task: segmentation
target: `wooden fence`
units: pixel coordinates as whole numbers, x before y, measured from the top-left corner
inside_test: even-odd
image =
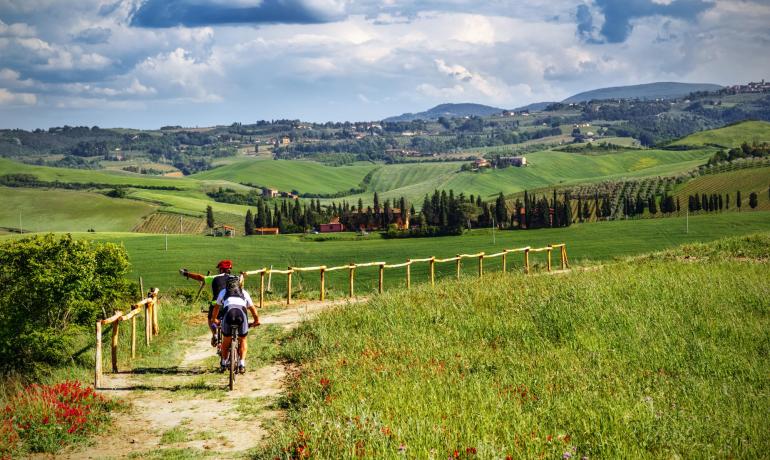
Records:
[[[484,276],[484,261],[496,258],[502,258],[502,272],[507,271],[507,260],[513,254],[522,253],[524,272],[528,274],[531,270],[530,259],[530,254],[543,252],[547,252],[547,272],[552,271],[552,251],[559,251],[561,270],[566,270],[569,266],[565,243],[538,248],[525,247],[514,249],[506,249],[498,253],[490,254],[483,252],[475,254],[459,254],[454,257],[442,259],[434,257],[419,259],[409,259],[404,263],[389,264],[385,262],[352,263],[340,266],[289,267],[285,270],[263,268],[256,270],[242,272],[243,277],[259,275],[259,297],[258,306],[263,308],[265,297],[265,275],[270,274],[281,274],[287,276],[286,305],[291,305],[292,299],[292,277],[293,273],[310,272],[318,272],[320,277],[320,291],[319,300],[324,302],[326,293],[326,274],[338,270],[348,270],[348,297],[355,297],[355,276],[357,268],[378,267],[378,294],[383,292],[385,269],[394,269],[405,268],[405,277],[406,287],[410,289],[412,280],[411,271],[411,266],[420,263],[428,263],[429,269],[429,280],[432,287],[435,283],[435,264],[455,262],[456,270],[456,279],[460,278],[462,259],[477,259],[479,278]]]
[[[158,289],[153,287],[143,300],[131,306],[131,311],[124,315],[122,311],[116,311],[113,316],[96,322],[95,333],[96,339],[94,388],[100,388],[102,380],[102,350],[103,346],[102,332],[104,327],[112,325],[111,344],[111,361],[113,374],[118,372],[118,346],[120,327],[120,323],[131,320],[131,358],[134,359],[136,355],[136,342],[137,338],[136,325],[137,316],[144,314],[144,327],[145,345],[149,347],[152,337],[159,334],[158,313]]]

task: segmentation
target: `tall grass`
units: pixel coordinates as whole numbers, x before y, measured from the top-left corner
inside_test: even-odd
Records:
[[[285,346],[285,357],[302,365],[286,400],[287,418],[260,456],[338,458],[362,456],[377,458],[415,457],[552,458],[763,457],[770,447],[765,426],[770,409],[770,327],[770,268],[767,263],[715,257],[696,264],[656,257],[615,264],[602,269],[557,276],[494,275],[482,284],[474,280],[439,283],[434,290],[425,285],[410,292],[393,292],[362,305],[331,312],[299,328]],[[766,251],[767,237],[724,244],[751,254],[754,249]]]

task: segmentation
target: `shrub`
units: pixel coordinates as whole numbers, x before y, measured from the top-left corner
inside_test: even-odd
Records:
[[[70,235],[60,237],[50,234],[0,243],[0,284],[3,288],[0,294],[0,372],[6,374],[14,371],[26,374],[44,370],[46,366],[58,365],[68,360],[73,342],[85,326],[90,327],[103,311],[111,311],[114,303],[127,297],[131,285],[125,279],[129,266],[125,249],[115,244],[73,240]]]
[[[18,392],[15,396],[11,397],[0,415],[0,458],[8,458],[26,452],[45,452],[54,453],[64,445],[84,439],[101,425],[109,420],[108,412],[114,408],[117,403],[106,399],[93,391],[91,387],[84,387],[78,381],[68,381],[52,385],[31,385]]]

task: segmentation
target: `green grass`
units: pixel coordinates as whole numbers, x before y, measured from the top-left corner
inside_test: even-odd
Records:
[[[220,179],[234,182],[249,183],[276,188],[280,191],[289,192],[295,189],[301,193],[333,193],[348,190],[359,185],[366,174],[377,166],[370,163],[362,163],[348,166],[334,167],[311,161],[245,159],[191,176],[200,179]]]
[[[300,364],[302,371],[290,384],[285,424],[276,429],[259,458],[285,458],[306,451],[317,458],[444,458],[458,455],[462,458],[583,458],[761,458],[770,448],[766,428],[770,341],[770,267],[766,260],[760,263],[722,259],[688,264],[654,257],[615,264],[596,270],[553,276],[497,275],[480,284],[475,280],[441,283],[434,289],[424,286],[411,292],[400,291],[328,313],[300,327],[286,344],[285,357]],[[768,235],[732,244],[748,254],[770,246]]]
[[[494,246],[490,229],[475,230],[458,237],[450,237],[386,240],[374,236],[363,241],[341,240],[314,241],[297,236],[266,236],[223,238],[187,235],[169,235],[167,252],[163,235],[117,234],[93,235],[79,233],[79,237],[95,238],[124,244],[129,253],[132,266],[132,278],[143,277],[146,285],[157,286],[164,290],[174,287],[189,288],[195,284],[178,276],[177,270],[183,267],[202,273],[213,269],[218,259],[229,258],[234,260],[236,271],[270,267],[333,265],[370,261],[403,262],[408,258],[449,257],[458,253],[495,252],[505,248],[528,246],[537,247],[559,242],[567,242],[570,261],[578,263],[585,260],[604,261],[619,257],[649,252],[691,242],[710,241],[721,237],[770,230],[770,215],[766,212],[745,212],[703,216],[690,216],[689,233],[685,235],[685,217],[605,222],[575,225],[569,228],[528,231],[496,231]],[[295,295],[315,295],[318,289],[317,273],[295,275]],[[356,275],[358,293],[363,294],[376,289],[377,268],[359,269]],[[341,295],[347,288],[347,273],[343,270],[327,274],[327,284],[333,295]],[[403,286],[404,269],[386,271],[385,283],[387,288]],[[427,264],[416,264],[412,270],[414,283],[427,280]],[[437,265],[437,277],[451,277],[454,272],[452,264]],[[273,277],[273,287],[277,294],[284,292],[285,276]],[[497,259],[486,263],[488,271],[499,270],[501,262]],[[512,256],[508,267],[521,268],[520,256]],[[475,263],[467,260],[463,267],[468,275],[474,273]],[[544,258],[542,254],[532,256],[533,263],[543,263]],[[254,290],[256,279],[249,279],[247,287]]]
[[[20,213],[24,231],[86,231],[92,228],[99,232],[122,231],[130,231],[140,219],[156,210],[156,206],[132,200],[109,198],[102,194],[97,193],[63,190],[12,188],[0,187],[4,202],[0,210],[0,226],[18,229]]]
[[[741,190],[742,198],[742,211],[750,209],[748,203],[750,192],[758,193],[758,210],[770,210],[770,198],[767,191],[770,186],[770,167],[743,169],[721,173],[703,175],[689,181],[678,188],[676,192],[682,204],[687,203],[688,196],[714,193],[721,194],[730,193],[730,209],[736,211],[736,192]]]
[[[57,181],[71,183],[87,183],[91,182],[98,183],[130,186],[132,185],[174,187],[186,189],[199,187],[197,182],[186,178],[156,177],[143,175],[122,171],[100,170],[88,170],[60,168],[30,165],[0,158],[0,175],[18,173],[34,174],[40,181]]]
[[[704,163],[714,153],[710,150],[670,151],[639,149],[601,155],[585,155],[555,151],[541,151],[525,155],[529,164],[525,169],[515,167],[477,172],[461,172],[458,167],[463,163],[409,164],[384,166],[373,175],[372,188],[380,193],[380,200],[395,199],[404,196],[416,205],[420,205],[425,194],[430,194],[436,189],[452,189],[457,193],[480,195],[485,199],[489,199],[501,192],[508,194],[551,186],[649,176],[674,175],[691,170]],[[365,204],[371,203],[373,193],[368,192],[346,198],[354,204],[360,197]]]
[[[670,144],[673,146],[693,146],[716,145],[727,148],[738,147],[744,142],[752,143],[755,142],[759,143],[770,142],[770,123],[763,121],[747,121],[722,128],[696,133],[679,140]]]

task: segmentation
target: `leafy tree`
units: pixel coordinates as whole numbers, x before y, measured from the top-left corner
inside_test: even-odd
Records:
[[[212,228],[216,225],[215,224],[214,216],[212,207],[209,204],[206,209],[206,218],[207,226],[208,228]]]
[[[86,240],[75,240],[69,235],[61,237],[48,234],[16,240],[7,240],[0,243],[0,283],[3,287],[0,293],[0,371],[5,374],[10,372],[31,373],[45,372],[49,367],[89,358],[73,357],[74,347],[83,344],[79,341],[84,332],[91,331],[96,319],[102,317],[104,311],[111,313],[118,302],[128,302],[128,296],[137,289],[125,279],[130,267],[125,247],[110,243],[97,243]]]

